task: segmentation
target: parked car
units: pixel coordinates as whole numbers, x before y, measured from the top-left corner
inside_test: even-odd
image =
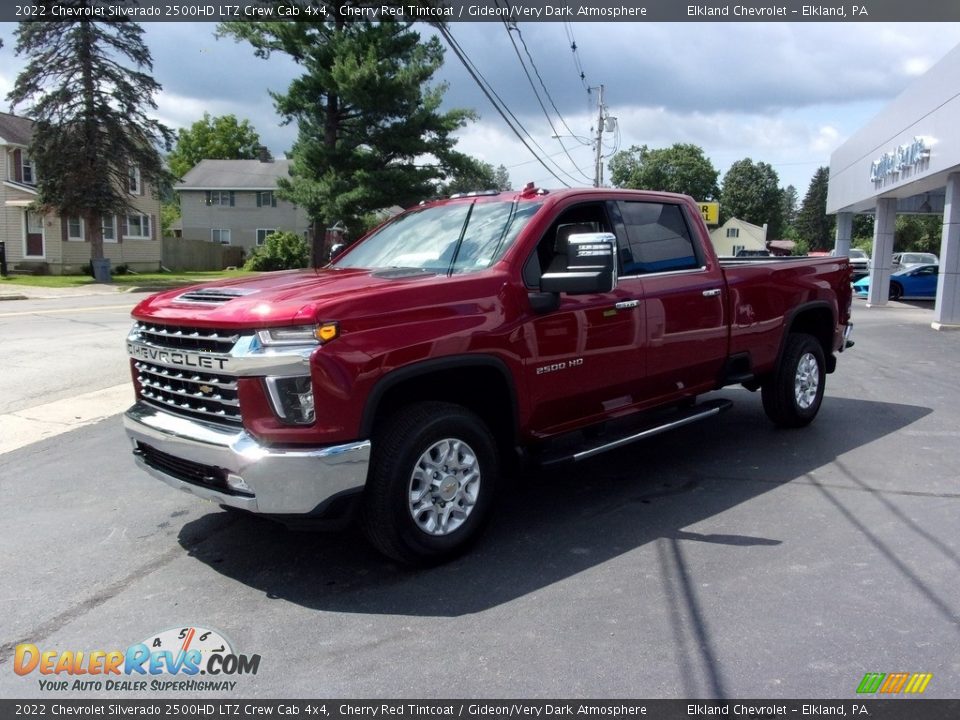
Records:
[[[932,253],[918,252],[905,252],[901,253],[895,253],[892,257],[892,265],[894,269],[912,266],[932,264],[935,265],[939,263],[938,256]]]
[[[890,280],[889,299],[895,300],[904,299],[927,299],[936,297],[939,267],[935,264],[922,265],[903,268],[893,273]],[[854,290],[858,297],[867,297],[869,293],[870,279],[868,275],[854,283]]]
[[[855,280],[869,272],[870,259],[869,255],[863,250],[858,248],[850,248],[847,254]],[[836,256],[836,251],[832,250],[830,253],[831,256]]]

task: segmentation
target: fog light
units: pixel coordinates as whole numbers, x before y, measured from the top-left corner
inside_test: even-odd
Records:
[[[315,407],[310,376],[298,376],[296,377],[268,377],[266,381],[272,405],[275,412],[285,422],[302,425],[312,424],[315,420]]]

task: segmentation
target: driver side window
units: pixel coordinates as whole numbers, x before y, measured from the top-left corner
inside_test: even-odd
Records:
[[[541,275],[548,272],[564,272],[567,268],[567,258],[569,237],[575,234],[601,232],[613,232],[603,204],[596,202],[574,206],[562,212],[558,218],[552,223],[540,240],[535,251],[524,266],[524,280],[526,285],[532,288],[539,287]]]

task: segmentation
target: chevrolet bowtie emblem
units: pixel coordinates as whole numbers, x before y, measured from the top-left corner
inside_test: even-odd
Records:
[[[209,394],[213,392],[213,388],[207,385],[202,385],[199,387],[199,391],[204,394]]]

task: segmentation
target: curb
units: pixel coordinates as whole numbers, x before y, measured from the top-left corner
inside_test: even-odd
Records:
[[[29,298],[25,295],[0,295],[0,301],[17,300],[25,300]]]

